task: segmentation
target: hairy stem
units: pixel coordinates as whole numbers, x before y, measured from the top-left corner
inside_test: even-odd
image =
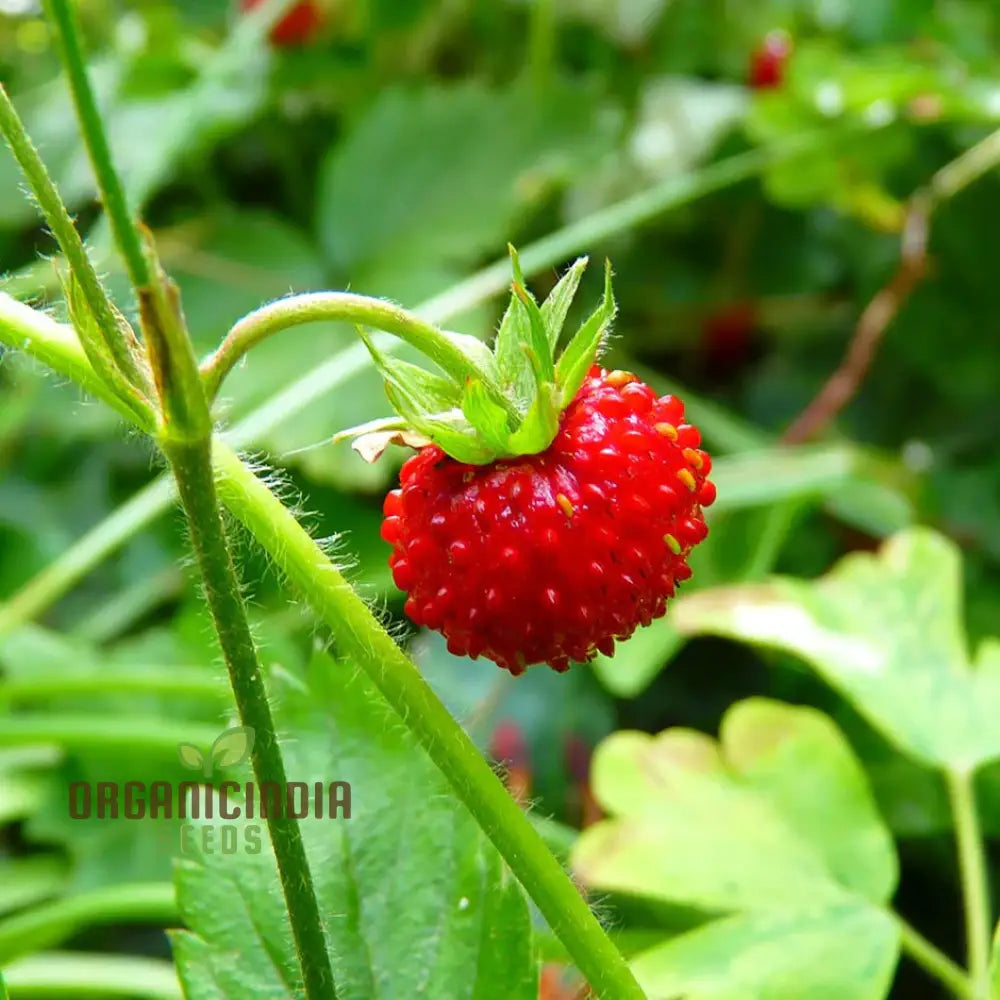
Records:
[[[277,782],[281,787],[288,783],[260,664],[254,644],[215,493],[210,438],[202,441],[166,441],[161,444],[173,471],[197,556],[205,593],[228,668],[241,723],[255,731],[252,758],[254,774],[258,783]],[[299,824],[295,818],[269,814],[267,821],[308,1000],[328,1000],[336,995],[324,929]]]
[[[148,408],[137,387],[149,385],[135,350],[122,334],[118,317],[100,282],[72,220],[44,164],[29,137],[4,87],[0,83],[0,129],[30,187],[33,195],[70,268],[72,279],[77,282],[96,329],[96,337],[87,336],[92,328],[89,323],[80,323],[81,344],[99,379],[110,385],[128,408],[148,423]]]
[[[957,1000],[974,1000],[972,985],[966,972],[907,922],[897,914],[893,914],[899,931],[902,950],[931,976],[941,982]]]
[[[274,301],[247,315],[233,327],[220,346],[200,367],[208,398],[214,398],[224,378],[247,352],[266,338],[285,329],[310,322],[343,321],[379,329],[393,334],[416,347],[461,382],[467,377],[488,378],[490,374],[470,365],[467,358],[443,332],[419,317],[388,301],[345,292],[315,292]]]
[[[974,997],[978,1000],[990,1000],[989,974],[991,931],[992,924],[989,883],[980,822],[975,797],[972,772],[950,770],[945,773],[954,821],[965,914],[967,952]]]
[[[138,233],[129,210],[124,190],[115,169],[108,141],[87,73],[80,38],[80,29],[70,0],[44,0],[46,12],[55,28],[62,63],[67,73],[80,127],[114,237],[124,260],[131,283],[136,290],[149,284],[150,276]]]
[[[432,758],[520,881],[597,994],[605,1000],[641,1000],[645,996],[624,960],[604,931],[579,892],[488,764],[412,663],[296,519],[224,443],[217,443],[214,452],[221,499],[250,531],[332,631],[342,651],[367,673],[391,706]]]
[[[154,424],[151,410],[133,395],[122,396],[99,376],[73,328],[58,322],[48,315],[16,300],[5,293],[0,291],[0,343],[29,355],[77,385],[86,392],[110,406],[122,417],[143,431],[152,431]]]

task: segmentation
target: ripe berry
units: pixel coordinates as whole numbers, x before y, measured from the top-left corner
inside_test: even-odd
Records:
[[[390,564],[396,585],[408,594],[405,610],[415,623],[443,632],[453,655],[485,656],[516,675],[529,665],[544,662],[560,672],[601,652],[611,655],[615,643],[662,615],[678,584],[691,576],[687,555],[708,533],[701,509],[715,500],[715,486],[707,479],[711,465],[696,428],[684,422],[684,406],[677,397],[657,395],[633,375],[593,365],[562,414],[554,439],[544,451],[477,464],[459,461],[430,444],[403,465],[399,487],[385,497],[382,536],[393,547]]]
[[[311,41],[323,24],[323,13],[319,3],[314,0],[302,0],[296,4],[272,27],[269,36],[274,45],[280,47],[295,47]],[[263,0],[241,0],[241,9],[246,13],[259,5]]]
[[[754,89],[771,89],[780,87],[783,83],[788,60],[792,50],[792,43],[787,31],[775,30],[768,33],[760,44],[753,52],[751,56],[748,78],[749,86]]]

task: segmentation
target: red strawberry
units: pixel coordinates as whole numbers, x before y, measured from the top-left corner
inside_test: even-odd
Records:
[[[273,44],[279,47],[295,47],[311,41],[323,24],[323,13],[319,4],[313,0],[302,0],[290,9],[272,28],[269,36]],[[259,5],[263,0],[241,0],[241,9],[246,13]]]
[[[705,479],[711,465],[695,428],[683,422],[683,405],[675,397],[661,397],[632,376],[595,367],[564,415],[555,441],[543,453],[476,466],[454,460],[432,445],[403,465],[401,487],[386,496],[383,537],[395,547],[390,562],[396,584],[410,595],[405,610],[416,623],[442,631],[453,654],[488,657],[516,675],[528,664],[544,662],[559,670],[614,649],[614,642],[662,615],[677,582],[688,578],[687,553],[708,534],[700,507],[712,503],[716,489]]]
[[[452,381],[380,356],[365,338],[387,380],[387,391],[402,416],[406,443],[414,444],[413,430],[428,438],[418,454],[403,464],[399,488],[386,496],[382,537],[394,547],[390,559],[395,584],[408,594],[404,610],[415,623],[444,633],[452,654],[487,657],[517,676],[530,664],[547,663],[556,670],[614,651],[615,643],[663,614],[677,584],[691,576],[687,555],[708,534],[701,508],[714,502],[715,487],[707,478],[711,465],[696,428],[684,422],[684,406],[675,396],[660,397],[631,373],[605,370],[593,363],[615,308],[608,277],[604,300],[555,361],[551,356],[585,262],[581,261],[564,277],[541,310],[524,290],[515,258],[515,293],[491,358],[477,341],[464,360],[454,361],[455,335],[419,332],[418,338],[443,366],[453,366]]]
[[[782,30],[774,30],[767,34],[760,45],[754,50],[751,56],[748,78],[749,86],[754,89],[770,89],[779,87],[783,84],[787,62],[792,50],[792,43],[789,34]]]

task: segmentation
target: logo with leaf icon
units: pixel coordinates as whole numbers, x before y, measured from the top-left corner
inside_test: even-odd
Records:
[[[226,730],[216,738],[207,754],[194,744],[182,743],[178,744],[178,752],[181,764],[187,769],[201,771],[205,778],[210,778],[216,768],[228,768],[236,766],[247,760],[253,747],[255,734],[251,727],[240,726]]]

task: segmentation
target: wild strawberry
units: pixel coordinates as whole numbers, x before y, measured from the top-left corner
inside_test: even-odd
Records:
[[[424,445],[402,468],[399,487],[385,497],[382,536],[393,548],[390,563],[395,584],[408,594],[404,610],[415,623],[443,632],[453,655],[485,656],[516,675],[531,663],[547,663],[559,672],[602,653],[612,655],[616,643],[663,614],[676,586],[690,576],[687,555],[708,533],[701,509],[714,501],[715,487],[707,478],[711,465],[696,428],[684,422],[684,406],[675,396],[660,396],[630,373],[606,370],[593,363],[615,310],[609,275],[602,304],[571,340],[556,364],[551,356],[585,263],[577,262],[540,309],[524,289],[515,257],[515,294],[500,329],[494,356],[469,353],[467,364],[474,372],[452,382],[380,356],[366,339],[386,377],[388,394],[402,415],[406,443]],[[439,360],[448,354],[437,344]]]
[[[269,36],[274,45],[280,47],[292,47],[304,44],[312,40],[323,24],[323,13],[319,3],[314,0],[302,0],[296,4],[272,27]],[[264,0],[241,0],[241,9],[246,13],[261,4]]]
[[[774,30],[767,34],[760,45],[754,50],[751,56],[748,78],[749,86],[754,89],[771,89],[780,87],[784,81],[786,66],[792,50],[792,43],[789,34],[782,30]]]

